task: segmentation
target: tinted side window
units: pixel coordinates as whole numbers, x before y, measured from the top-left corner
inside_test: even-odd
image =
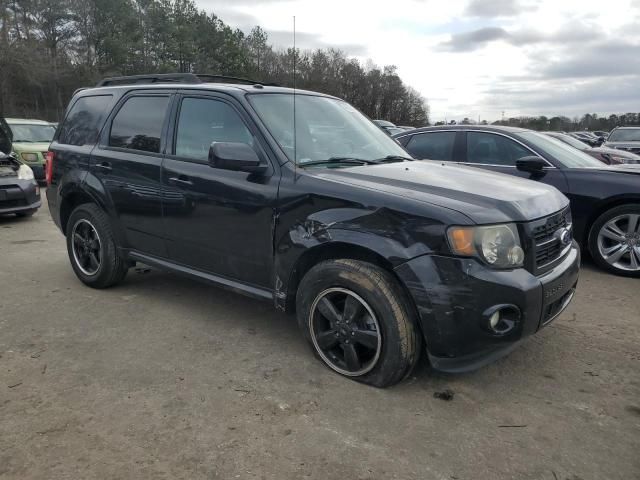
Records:
[[[110,146],[156,153],[160,152],[160,142],[164,120],[169,102],[169,96],[145,96],[143,97],[132,97],[128,99],[116,115],[112,123],[109,141]]]
[[[417,134],[412,136],[406,147],[409,152],[416,158],[421,159],[429,159],[447,161],[451,161],[454,147],[456,132],[428,132],[430,133]]]
[[[253,137],[236,111],[230,106],[222,101],[200,98],[186,98],[182,101],[177,128],[175,154],[182,157],[206,161],[208,157],[209,148],[212,142],[232,142],[253,144]]]
[[[467,132],[467,161],[472,163],[511,166],[515,166],[516,160],[528,156],[533,155],[533,153],[518,143],[506,137],[489,133],[475,132]]]
[[[63,144],[80,146],[94,144],[97,140],[100,128],[107,113],[107,108],[112,99],[112,95],[103,95],[99,96],[89,96],[78,99],[72,107],[64,121],[61,127],[58,142]]]

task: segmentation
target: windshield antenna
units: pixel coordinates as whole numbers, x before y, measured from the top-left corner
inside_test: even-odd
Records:
[[[296,38],[296,18],[294,14],[293,19],[293,86],[293,140],[294,162],[294,176],[297,176],[297,145],[296,122],[296,90],[297,68],[297,61]]]

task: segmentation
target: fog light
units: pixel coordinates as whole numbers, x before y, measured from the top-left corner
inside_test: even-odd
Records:
[[[489,324],[490,328],[495,330],[495,329],[498,324],[500,320],[500,312],[499,310],[494,313],[493,313],[489,319]]]
[[[519,308],[512,304],[502,304],[500,305],[495,305],[484,312],[482,316],[482,327],[495,335],[504,335],[512,331],[520,321],[521,317],[521,313]]]

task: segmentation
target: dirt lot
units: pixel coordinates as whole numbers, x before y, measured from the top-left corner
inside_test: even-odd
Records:
[[[341,378],[316,362],[298,332],[293,318],[275,312],[271,306],[166,273],[140,268],[131,271],[123,285],[101,292],[84,287],[71,272],[63,240],[44,207],[31,219],[0,218],[0,478],[5,479],[234,479],[498,479],[639,479],[640,467],[640,280],[617,278],[585,265],[575,301],[566,313],[508,357],[477,372],[464,375],[436,375],[423,365],[405,384],[382,391]],[[434,393],[450,389],[456,394],[450,402],[434,398]]]

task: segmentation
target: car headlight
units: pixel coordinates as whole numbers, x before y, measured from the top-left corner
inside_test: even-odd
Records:
[[[20,165],[20,166],[17,173],[18,173],[18,178],[22,180],[32,180],[34,179],[34,175],[32,170],[29,166],[25,165]]]
[[[38,155],[35,153],[21,153],[20,155],[22,159],[23,160],[27,162],[34,162],[38,161]]]
[[[522,266],[524,261],[524,252],[521,246],[516,224],[501,224],[502,225],[466,227],[450,227],[447,232],[450,248],[455,255],[477,257],[485,263],[495,268],[513,268]]]

